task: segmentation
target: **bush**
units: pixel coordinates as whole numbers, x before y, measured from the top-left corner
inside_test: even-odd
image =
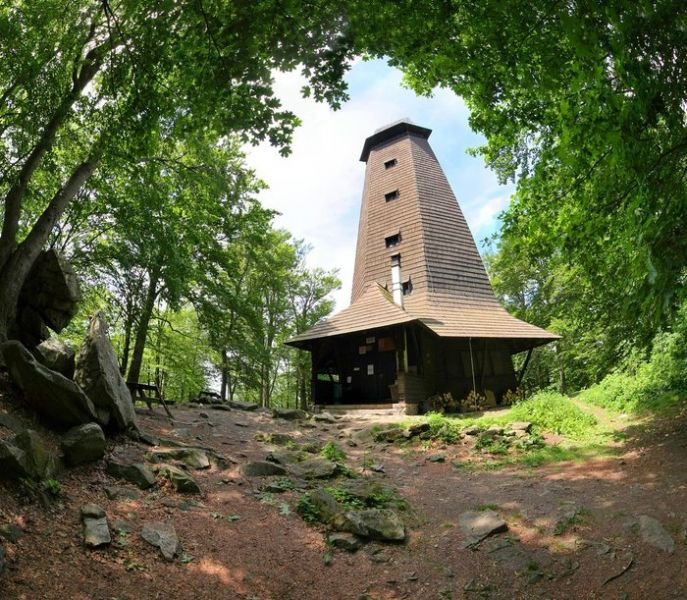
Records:
[[[587,434],[597,423],[596,418],[580,409],[568,398],[556,392],[541,392],[528,399],[520,402],[513,406],[509,416],[510,420],[530,421],[539,428],[559,434],[575,437],[581,437]]]

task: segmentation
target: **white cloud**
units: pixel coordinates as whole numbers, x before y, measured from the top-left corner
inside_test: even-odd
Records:
[[[300,97],[303,80],[295,73],[275,75],[275,90],[284,105],[302,119],[303,125],[295,131],[291,155],[285,158],[267,144],[247,149],[248,162],[270,187],[259,195],[263,205],[281,212],[275,223],[312,245],[309,264],[330,269],[339,268],[344,287],[335,295],[338,310],[349,303],[359,213],[364,176],[364,164],[358,161],[364,140],[381,126],[406,116],[416,123],[433,129],[431,143],[451,183],[478,242],[495,229],[495,216],[506,206],[508,193],[497,185],[495,177],[485,169],[481,160],[466,156],[465,148],[482,143],[467,125],[468,112],[462,100],[450,92],[440,89],[432,99],[418,97],[401,86],[401,74],[378,61],[371,63],[356,63],[348,77],[351,98],[339,111],[333,112],[325,105]]]

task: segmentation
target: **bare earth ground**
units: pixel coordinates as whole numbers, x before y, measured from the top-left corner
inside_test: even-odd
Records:
[[[474,470],[459,467],[471,453],[465,442],[443,448],[404,447],[368,442],[349,448],[346,442],[356,429],[371,426],[371,421],[346,416],[335,424],[318,424],[312,428],[250,412],[175,408],[173,425],[159,408],[139,411],[141,428],[155,435],[211,448],[237,462],[224,472],[216,468],[192,472],[204,492],[195,505],[163,483],[134,500],[108,500],[102,488],[118,483],[106,473],[102,462],[69,470],[58,477],[62,488],[57,500],[45,505],[14,487],[0,487],[0,524],[16,523],[26,534],[14,544],[2,539],[8,566],[0,577],[0,599],[136,600],[153,598],[178,599],[305,600],[370,598],[376,600],[470,598],[642,599],[687,598],[686,492],[687,418],[683,417],[626,427],[617,455],[580,462],[567,462],[535,468],[513,467],[497,470]],[[363,469],[363,475],[396,485],[410,502],[409,541],[401,545],[370,543],[354,554],[335,550],[328,566],[322,528],[306,524],[295,512],[296,492],[257,496],[265,479],[241,477],[238,466],[248,461],[264,458],[273,447],[254,439],[257,432],[284,432],[303,440],[336,440],[348,454],[347,465],[356,468],[376,462],[384,465],[383,474]],[[460,512],[490,507],[507,521],[509,531],[486,539],[475,548],[464,548],[465,537],[458,526]],[[83,546],[79,507],[90,501],[105,508],[114,542],[106,549],[88,550]],[[144,520],[173,522],[183,547],[182,558],[167,562],[139,536]],[[676,541],[672,555],[644,543],[631,522],[641,514],[657,518]],[[578,518],[563,535],[554,535],[557,521],[577,510]],[[444,463],[429,462],[427,458],[439,451],[447,456]],[[14,402],[0,396],[0,413]],[[116,444],[132,444],[122,437]]]

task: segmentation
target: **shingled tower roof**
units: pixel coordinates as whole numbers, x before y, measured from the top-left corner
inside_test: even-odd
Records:
[[[508,338],[514,351],[539,345],[558,338],[549,332],[516,319],[501,306],[492,289],[481,258],[461,210],[446,178],[428,142],[431,130],[401,120],[382,129],[366,140],[361,157],[367,164],[359,226],[351,301],[352,305],[289,341],[294,345],[305,346],[309,340],[415,321],[420,322],[441,337],[472,338]],[[391,295],[391,263],[400,261],[404,291],[402,307],[394,304]]]

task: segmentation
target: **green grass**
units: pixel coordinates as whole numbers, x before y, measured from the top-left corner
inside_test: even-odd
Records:
[[[342,462],[346,460],[347,456],[345,452],[335,443],[329,440],[324,446],[320,452],[320,455],[325,458],[334,462]]]
[[[568,398],[555,392],[540,392],[531,398],[514,405],[509,414],[510,421],[530,421],[540,429],[574,438],[582,438],[590,434],[597,424],[597,419],[592,415],[582,410]]]

